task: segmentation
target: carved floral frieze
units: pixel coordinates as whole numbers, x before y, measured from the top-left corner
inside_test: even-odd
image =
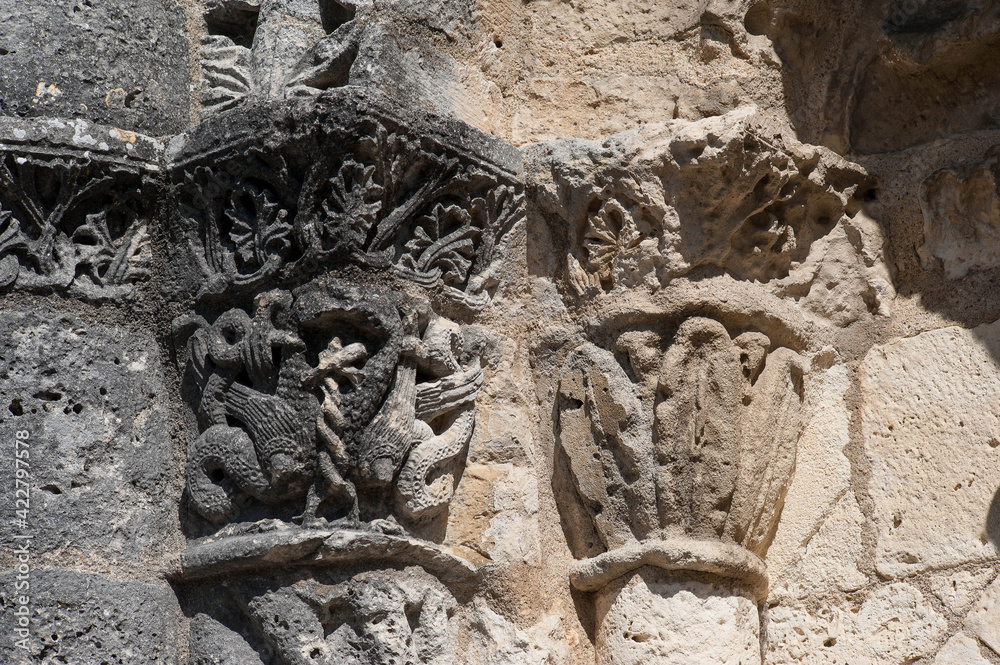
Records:
[[[320,271],[350,264],[369,269],[386,270],[424,287],[440,289],[445,296],[474,310],[486,306],[505,239],[524,214],[523,193],[514,173],[464,149],[458,149],[405,126],[373,104],[363,113],[318,118],[300,106],[301,118],[290,110],[285,124],[248,129],[205,154],[186,156],[174,169],[180,216],[178,227],[200,272],[199,297],[245,294],[272,282],[289,283]],[[359,99],[347,95],[329,99],[344,105],[360,106]],[[268,135],[265,147],[255,137]]]
[[[680,120],[626,132],[601,142],[570,139],[542,143],[529,149],[529,188],[566,253],[561,278],[570,300],[633,289],[659,290],[679,278],[696,279],[721,275],[760,286],[763,290],[798,303],[821,318],[841,327],[867,314],[885,315],[894,296],[890,271],[883,258],[884,239],[878,226],[864,213],[864,203],[875,195],[877,183],[863,168],[822,147],[804,145],[764,113],[747,106],[718,117],[692,122]]]
[[[154,213],[156,182],[141,162],[130,164],[70,147],[19,145],[0,148],[0,289],[14,289],[37,293],[63,293],[91,300],[119,299],[131,295],[136,284],[148,280],[152,266],[149,225]]]

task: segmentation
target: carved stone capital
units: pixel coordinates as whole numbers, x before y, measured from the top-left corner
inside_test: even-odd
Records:
[[[152,219],[157,215],[161,145],[158,141],[128,131],[79,121],[0,119],[0,290],[16,290],[34,293],[59,293],[94,301],[120,300],[132,295],[136,285],[148,280],[154,267],[150,240]]]
[[[463,307],[478,311],[488,304],[509,234],[524,215],[522,187],[519,183],[520,155],[511,146],[458,123],[399,108],[377,93],[346,87],[307,101],[259,102],[216,116],[171,142],[167,155],[172,182],[178,191],[178,222],[174,230],[181,257],[196,266],[195,279],[178,274],[177,290],[193,292],[202,301],[246,294],[269,284],[295,285],[322,271],[353,265],[368,270],[385,271],[426,288],[435,289]]]

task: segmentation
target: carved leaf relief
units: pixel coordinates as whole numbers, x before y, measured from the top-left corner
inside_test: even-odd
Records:
[[[652,395],[633,382],[610,353],[588,344],[568,355],[559,379],[557,442],[567,461],[566,471],[583,512],[571,519],[578,534],[587,534],[586,521],[602,547],[587,546],[576,534],[578,555],[589,556],[637,542],[678,538],[734,541],[763,557],[773,537],[795,461],[797,444],[802,428],[803,377],[807,366],[798,352],[775,346],[765,334],[747,331],[733,338],[719,321],[697,317],[682,322],[656,366],[633,366],[639,378],[654,371]]]
[[[149,278],[151,257],[146,226],[142,176],[123,168],[100,165],[89,160],[39,158],[0,153],[0,286],[43,292],[61,290],[97,299],[122,297],[131,293],[133,284]]]

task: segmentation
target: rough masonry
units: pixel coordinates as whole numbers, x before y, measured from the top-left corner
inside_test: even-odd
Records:
[[[997,78],[992,56],[1000,39],[1000,10],[990,2],[757,0],[637,1],[177,0],[0,0],[0,662],[44,664],[309,665],[1000,665],[1000,299]]]

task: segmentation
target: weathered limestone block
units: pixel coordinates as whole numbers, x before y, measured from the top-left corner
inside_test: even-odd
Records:
[[[932,661],[932,665],[988,665],[989,661],[982,656],[978,643],[973,639],[963,633],[958,633],[949,640]]]
[[[477,600],[468,620],[469,628],[467,635],[468,642],[462,646],[462,662],[479,665],[563,665],[572,662],[566,632],[564,628],[565,618],[554,614],[545,616],[536,624],[525,629],[520,628],[492,610],[485,602]]]
[[[163,567],[170,552],[179,546],[176,501],[175,453],[167,420],[163,379],[157,347],[149,335],[125,328],[88,324],[75,317],[48,310],[33,312],[8,312],[0,314],[0,430],[3,472],[11,479],[11,492],[3,496],[3,522],[0,528],[1,564],[10,565],[15,534],[30,533],[34,557],[45,556],[55,565],[75,564],[110,573],[116,565],[128,569]],[[15,529],[13,484],[16,432],[27,431],[26,445],[31,485],[26,529]]]
[[[945,609],[955,615],[960,616],[966,613],[974,603],[980,599],[990,582],[996,575],[996,571],[992,567],[983,569],[961,570],[954,572],[946,572],[930,577],[929,587],[932,592],[941,602]]]
[[[996,465],[999,424],[995,406],[1000,394],[1000,374],[997,370],[998,324],[989,324],[969,330],[954,327],[931,331],[873,348],[866,357],[860,373],[861,415],[865,446],[872,470],[869,491],[874,503],[874,520],[878,541],[874,557],[880,574],[895,578],[921,571],[992,559],[996,556],[995,492],[1000,483],[1000,467]]]
[[[500,128],[516,145],[569,137],[601,138],[635,127],[674,118],[691,120],[720,115],[748,103],[766,103],[774,97],[782,72],[766,38],[749,35],[744,25],[744,15],[755,2],[728,0],[653,3],[640,1],[622,4],[608,0],[590,0],[573,6],[554,0],[541,0],[525,5],[509,2],[491,2],[480,6],[481,48],[489,77],[503,87],[509,126]]]
[[[994,581],[982,594],[975,606],[965,620],[965,625],[968,632],[974,635],[1000,656],[1000,583]]]
[[[779,606],[767,609],[765,623],[765,664],[782,665],[797,663],[821,664],[882,665],[911,662],[934,653],[944,634],[948,623],[916,587],[905,583],[895,583],[878,588],[868,593],[858,609],[847,602],[828,595],[820,608],[809,608],[803,605]]]
[[[845,591],[855,590],[868,579],[859,571],[857,559],[864,553],[861,537],[862,524],[864,520],[850,487],[851,467],[844,450],[849,441],[850,415],[845,398],[851,385],[847,366],[836,361],[830,348],[813,358],[813,370],[805,377],[804,428],[798,442],[796,469],[788,489],[774,541],[768,551],[767,563],[771,581],[770,598],[785,600],[832,587]]]
[[[115,2],[44,0],[3,0],[0,4],[0,22],[3,26],[0,54],[0,116],[80,118],[154,135],[164,135],[182,130],[188,122],[188,42],[184,34],[185,16],[181,4],[156,0],[120,0]]]
[[[67,570],[36,570],[31,573],[30,585],[31,634],[28,651],[15,646],[7,638],[0,642],[0,660],[11,665],[26,663],[47,663],[129,665],[173,665],[183,663],[180,634],[180,607],[169,586],[128,581],[113,577]],[[0,628],[5,636],[14,634],[15,620],[14,573],[3,570],[0,574]]]
[[[754,596],[751,592],[732,589],[730,585],[717,585],[710,582],[696,581],[654,568],[647,567],[617,579],[599,592],[596,603],[599,628],[596,636],[597,662],[621,665],[691,665],[728,665],[760,662],[759,619]]]
[[[150,240],[152,222],[159,213],[157,173],[163,146],[159,141],[128,131],[81,121],[0,119],[0,291],[18,290],[39,293],[57,292],[94,301],[119,299],[133,295],[136,285],[149,279],[154,266]]]
[[[844,592],[856,591],[869,582],[869,576],[862,572],[861,560],[866,553],[864,534],[865,519],[852,492],[847,492],[824,517],[820,526],[799,549],[800,558],[794,568],[779,573],[771,567],[769,558],[769,570],[777,588],[772,591],[771,598],[792,597],[801,597],[834,589]]]

